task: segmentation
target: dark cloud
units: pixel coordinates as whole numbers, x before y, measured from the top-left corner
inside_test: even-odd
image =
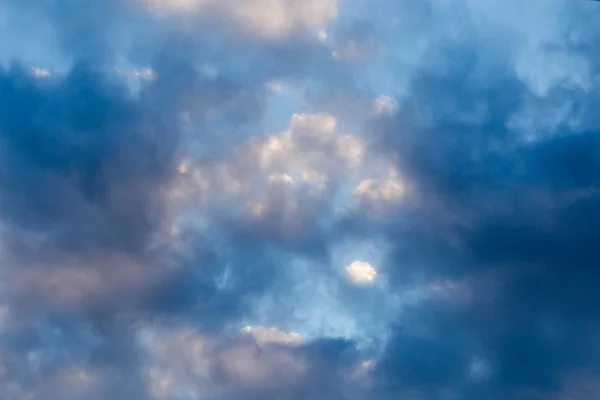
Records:
[[[177,143],[176,132],[163,135],[156,132],[166,132],[164,116],[155,118],[125,97],[124,88],[119,87],[83,66],[76,66],[65,79],[59,82],[36,82],[16,66],[2,75],[2,101],[5,106],[2,113],[3,192],[2,205],[5,222],[44,232],[52,228],[56,241],[65,246],[83,247],[92,246],[115,248],[134,251],[141,246],[159,210],[156,204],[161,182],[168,178],[171,168],[170,162]]]
[[[435,318],[417,317],[427,333],[414,339],[398,334],[393,336],[379,370],[389,387],[395,383],[401,388],[416,387],[417,398],[444,398],[443,390],[451,390],[467,398],[482,396],[486,398],[555,398],[561,390],[562,379],[582,369],[596,371],[598,359],[596,333],[599,320],[596,291],[598,258],[593,238],[597,236],[597,169],[598,137],[594,120],[587,118],[576,129],[564,122],[550,136],[543,131],[531,132],[539,138],[530,143],[510,128],[509,120],[534,96],[516,74],[509,58],[502,52],[493,54],[498,59],[484,81],[473,84],[474,77],[481,73],[482,54],[474,44],[445,45],[440,56],[436,49],[433,57],[442,57],[452,67],[442,74],[417,74],[411,90],[414,94],[395,121],[380,121],[385,147],[397,155],[400,168],[416,182],[423,199],[410,230],[391,228],[398,236],[398,244],[389,261],[392,276],[402,288],[405,281],[428,276],[443,279],[462,277],[485,277],[494,289],[487,299],[475,296],[465,309],[444,308]],[[479,352],[488,359],[490,371],[489,381],[476,387],[464,384],[472,355]],[[580,109],[595,103],[596,87],[585,93],[575,88],[554,89],[544,101],[569,102],[576,98]],[[430,269],[415,268],[414,257]],[[461,119],[468,114],[473,120]]]
[[[192,250],[179,251],[166,245],[154,246],[169,221],[171,204],[168,195],[178,168],[176,155],[188,151],[180,143],[214,146],[211,132],[195,131],[193,137],[182,128],[180,111],[188,109],[199,119],[213,107],[228,126],[237,127],[260,115],[261,91],[254,91],[252,99],[239,102],[237,98],[251,92],[250,88],[221,80],[211,81],[204,78],[181,56],[186,53],[175,45],[159,54],[154,72],[157,78],[147,84],[135,98],[129,91],[123,79],[115,73],[83,63],[75,65],[65,77],[36,78],[19,66],[2,70],[0,100],[5,105],[0,116],[2,198],[0,203],[3,223],[7,233],[5,241],[11,307],[49,311],[57,307],[81,308],[98,322],[135,309],[148,314],[188,310],[207,328],[222,324],[240,311],[249,296],[264,291],[277,277],[274,261],[269,258],[268,243],[255,238],[249,228],[234,220],[222,219],[222,229],[214,230],[209,238],[193,229],[184,229],[176,244]],[[217,281],[232,271],[230,289],[218,290]],[[226,253],[218,249],[218,236],[227,243]]]

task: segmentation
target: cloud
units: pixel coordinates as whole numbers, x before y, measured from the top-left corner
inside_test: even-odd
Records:
[[[196,207],[200,202],[210,208],[217,207],[225,201],[237,205],[236,210],[241,210],[240,219],[248,221],[253,226],[276,230],[281,237],[291,233],[314,229],[315,219],[335,206],[331,200],[332,196],[341,195],[344,186],[356,185],[354,192],[356,196],[372,203],[393,201],[402,194],[392,163],[385,159],[375,159],[369,152],[368,145],[357,135],[347,134],[338,130],[335,117],[327,114],[317,113],[313,114],[293,114],[288,130],[278,134],[261,137],[243,144],[236,149],[232,157],[207,163],[201,160],[183,159],[178,166],[179,176],[169,194],[175,203]],[[354,201],[350,196],[343,196],[339,201],[351,214]],[[370,176],[389,176],[384,182]]]
[[[393,99],[387,96],[381,95],[373,99],[373,109],[375,114],[379,115],[388,113],[391,114],[395,113],[397,110],[397,102]]]
[[[354,190],[354,194],[359,197],[364,197],[373,203],[380,202],[387,202],[394,201],[401,197],[404,191],[402,185],[397,178],[395,179],[390,179],[382,181],[381,180],[369,179],[362,180]]]
[[[322,399],[563,399],[595,394],[598,372],[598,232],[598,84],[598,8],[593,2],[511,1],[499,7],[491,1],[236,1],[90,1],[85,7],[67,0],[44,3],[8,0],[0,9],[7,16],[0,33],[20,43],[0,47],[0,393],[11,399]]]
[[[47,69],[38,67],[33,67],[31,70],[32,74],[36,77],[41,78],[43,78],[51,76],[50,72]]]
[[[375,279],[376,275],[376,271],[369,263],[362,261],[355,261],[346,267],[346,271],[350,279],[355,283],[362,284],[371,282]]]
[[[351,350],[335,342],[326,342],[311,345],[277,340],[264,342],[260,337],[260,333],[275,332],[277,328],[252,328],[252,335],[240,335],[216,337],[204,334],[188,326],[178,326],[168,329],[145,328],[140,331],[139,337],[147,359],[147,373],[149,388],[152,398],[172,398],[181,395],[214,398],[233,396],[237,398],[259,398],[263,396],[308,396],[312,398],[312,386],[317,383],[328,385],[327,379],[343,380],[348,371],[356,367],[357,361],[349,354],[345,356],[350,358],[346,362],[329,364],[331,357],[336,358]],[[255,336],[258,331],[259,337]]]
[[[271,343],[289,345],[294,345],[301,344],[303,341],[302,336],[295,332],[286,333],[277,328],[269,328],[258,326],[247,326],[242,329],[242,332],[252,335],[255,340],[260,344]]]
[[[588,339],[589,327],[580,317],[596,319],[596,312],[587,307],[594,296],[586,281],[595,280],[595,273],[588,267],[595,257],[584,244],[594,230],[595,179],[588,175],[594,164],[588,152],[594,153],[596,138],[594,121],[587,129],[564,122],[551,127],[557,132],[528,143],[506,123],[538,94],[526,87],[513,68],[486,78],[487,84],[471,85],[471,79],[485,62],[485,55],[459,44],[443,48],[448,54],[430,54],[443,60],[474,58],[455,70],[417,76],[413,83],[411,100],[393,125],[383,124],[384,146],[398,154],[399,168],[426,200],[412,232],[401,238],[399,229],[395,230],[397,241],[407,240],[410,244],[398,245],[389,262],[398,265],[394,279],[399,284],[411,279],[420,280],[423,274],[430,277],[480,277],[474,282],[475,297],[459,309],[439,310],[430,318],[417,317],[411,324],[424,324],[418,340],[432,340],[416,358],[408,364],[405,375],[398,364],[388,370],[395,371],[388,384],[412,393],[412,379],[439,377],[439,382],[415,383],[425,398],[433,398],[449,391],[476,398],[483,393],[530,398],[559,398],[555,391],[563,374],[578,367],[595,370],[597,366],[584,352],[595,347]],[[489,378],[482,386],[474,387],[464,381],[463,371],[471,354],[484,350]],[[424,371],[413,376],[425,354],[450,351],[437,357],[457,363],[447,367],[423,365]],[[589,89],[559,88],[550,98],[567,102],[582,95]],[[416,272],[400,266],[410,256],[419,258],[419,264],[431,266]],[[494,287],[487,299],[480,297],[480,285]],[[410,341],[403,336],[391,340],[390,346],[402,346]],[[394,347],[389,347],[388,357],[399,362],[407,357],[404,353],[393,358]],[[453,336],[463,337],[464,343],[453,342],[436,347]],[[536,133],[536,125],[523,125],[527,132]],[[494,65],[505,65],[506,59],[503,55]],[[488,91],[486,85],[494,82],[495,91]],[[410,238],[420,231],[424,234],[414,241]],[[574,216],[588,216],[586,223]],[[426,255],[432,250],[437,252],[432,258]],[[472,114],[474,119],[463,119],[466,114]]]
[[[150,8],[158,12],[175,12],[184,14],[197,12],[201,13],[206,12],[223,17],[230,23],[237,25],[244,31],[269,38],[277,38],[288,35],[298,30],[305,30],[318,37],[325,38],[328,24],[337,17],[337,0],[310,0],[303,2],[298,2],[287,0],[252,0],[248,1],[232,0],[223,1],[209,0],[146,0]]]
[[[177,395],[177,391],[183,390],[193,396],[204,396],[213,397],[240,390],[252,391],[280,384],[282,379],[294,381],[300,376],[305,368],[302,363],[284,350],[275,349],[260,351],[250,342],[231,343],[221,349],[219,341],[189,329],[183,329],[165,337],[152,338],[145,334],[144,339],[150,359],[149,364],[150,389],[155,398],[169,398]]]

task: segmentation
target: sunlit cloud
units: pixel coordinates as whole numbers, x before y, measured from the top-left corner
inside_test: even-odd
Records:
[[[374,281],[377,275],[375,268],[366,262],[356,260],[346,267],[346,271],[351,281],[355,283],[360,284],[370,283]]]

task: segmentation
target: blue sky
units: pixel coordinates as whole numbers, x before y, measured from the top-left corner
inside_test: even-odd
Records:
[[[570,0],[145,0],[5,0],[0,3],[0,295],[0,398],[10,400],[337,400],[430,400],[581,400],[600,397],[600,253],[595,242],[600,233],[600,2]]]

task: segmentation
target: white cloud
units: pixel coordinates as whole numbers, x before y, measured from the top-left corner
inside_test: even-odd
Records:
[[[134,70],[134,75],[143,79],[153,79],[154,77],[154,73],[153,69],[149,68],[140,68],[142,69],[138,69]]]
[[[243,333],[250,335],[260,344],[270,344],[293,345],[302,344],[304,341],[301,335],[295,332],[285,332],[275,327],[247,326],[242,329]]]
[[[367,262],[356,260],[346,267],[346,272],[350,280],[355,283],[360,284],[370,283],[373,282],[377,275],[376,269]]]
[[[179,177],[171,190],[171,199],[177,204],[201,205],[220,205],[227,199],[239,205],[247,217],[259,220],[276,220],[289,227],[304,223],[317,202],[329,193],[332,183],[353,178],[361,169],[365,161],[366,146],[360,138],[338,131],[336,119],[329,114],[296,114],[292,116],[288,130],[243,144],[235,151],[233,157],[225,158],[207,163],[185,159],[178,166]]]
[[[156,12],[171,12],[188,14],[198,12],[220,16],[229,20],[248,32],[271,38],[285,36],[295,31],[302,30],[312,33],[319,39],[323,39],[327,37],[326,31],[329,23],[337,17],[338,7],[337,0],[304,0],[300,1],[292,0],[146,0],[147,4]]]
[[[290,175],[286,174],[270,174],[268,177],[269,182],[291,183],[295,182],[294,181],[294,180]]]
[[[361,181],[358,186],[354,189],[354,193],[356,196],[367,200],[373,204],[390,203],[395,201],[402,197],[404,193],[404,187],[398,178],[388,179],[383,180],[377,179],[369,178]]]
[[[292,235],[301,234],[319,221],[328,224],[349,215],[366,213],[371,218],[381,215],[370,211],[383,211],[392,206],[409,203],[398,201],[408,196],[408,186],[389,158],[375,154],[367,141],[358,134],[341,130],[336,117],[325,113],[301,113],[292,115],[287,129],[278,133],[258,137],[241,143],[228,154],[218,158],[208,159],[182,158],[176,168],[176,175],[169,190],[169,206],[174,219],[185,214],[187,219],[198,220],[209,223],[226,215],[249,227],[264,229],[274,234]],[[163,239],[176,238],[168,233],[163,234]]]
[[[32,75],[37,78],[46,78],[51,76],[51,74],[49,70],[45,68],[37,67],[32,67],[31,70]]]

